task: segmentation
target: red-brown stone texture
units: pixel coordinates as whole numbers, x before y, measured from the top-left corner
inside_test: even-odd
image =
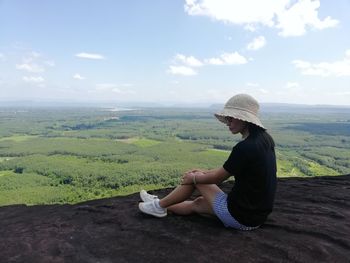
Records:
[[[244,232],[224,228],[222,224],[216,220],[195,215],[185,217],[173,215],[160,219],[145,215],[138,211],[139,196],[135,193],[129,196],[98,200],[72,205],[52,205],[27,207],[23,205],[0,207],[0,262],[31,262],[35,263],[48,262],[99,262],[103,263],[116,262],[282,262],[350,262],[350,175],[334,177],[298,178],[279,179],[274,210],[267,221],[260,229],[250,232]],[[163,197],[171,189],[165,189],[153,192]],[[228,192],[232,183],[225,183],[221,187]]]

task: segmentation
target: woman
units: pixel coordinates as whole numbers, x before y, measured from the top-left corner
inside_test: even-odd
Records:
[[[258,117],[259,104],[254,98],[246,94],[238,94],[229,99],[220,113],[215,114],[218,120],[226,124],[232,133],[242,135],[242,140],[234,146],[229,157],[222,167],[207,171],[197,169],[186,172],[181,179],[181,184],[165,197],[161,199],[142,190],[140,196],[143,202],[139,203],[139,209],[144,213],[159,217],[167,216],[167,211],[182,215],[186,215],[194,213],[216,215],[225,226],[241,230],[252,230],[257,228],[265,222],[268,216],[272,211],[276,187],[276,162],[273,139],[267,132]],[[217,185],[234,175],[235,181],[232,189],[227,195]],[[200,192],[201,196],[192,201],[186,201],[196,189]]]

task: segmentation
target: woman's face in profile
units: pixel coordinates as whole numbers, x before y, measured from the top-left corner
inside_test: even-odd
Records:
[[[238,119],[236,119],[232,117],[226,117],[226,123],[229,128],[230,131],[234,134],[240,133],[243,134],[246,128],[246,122]]]

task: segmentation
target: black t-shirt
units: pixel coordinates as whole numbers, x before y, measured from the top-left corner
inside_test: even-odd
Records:
[[[276,188],[276,160],[274,148],[266,149],[255,142],[255,139],[249,137],[234,146],[229,157],[222,167],[235,177],[235,182],[231,191],[228,195],[228,209],[231,215],[240,223],[247,226],[257,226],[263,224],[266,220],[267,216],[272,212],[273,205]]]

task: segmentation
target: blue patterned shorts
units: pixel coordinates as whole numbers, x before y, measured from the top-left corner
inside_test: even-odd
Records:
[[[253,230],[258,228],[259,226],[255,227],[251,227],[245,226],[241,224],[233,217],[232,216],[228,210],[227,205],[227,194],[223,192],[220,192],[216,194],[216,195],[213,202],[213,209],[216,215],[226,227],[229,227],[240,230]]]

